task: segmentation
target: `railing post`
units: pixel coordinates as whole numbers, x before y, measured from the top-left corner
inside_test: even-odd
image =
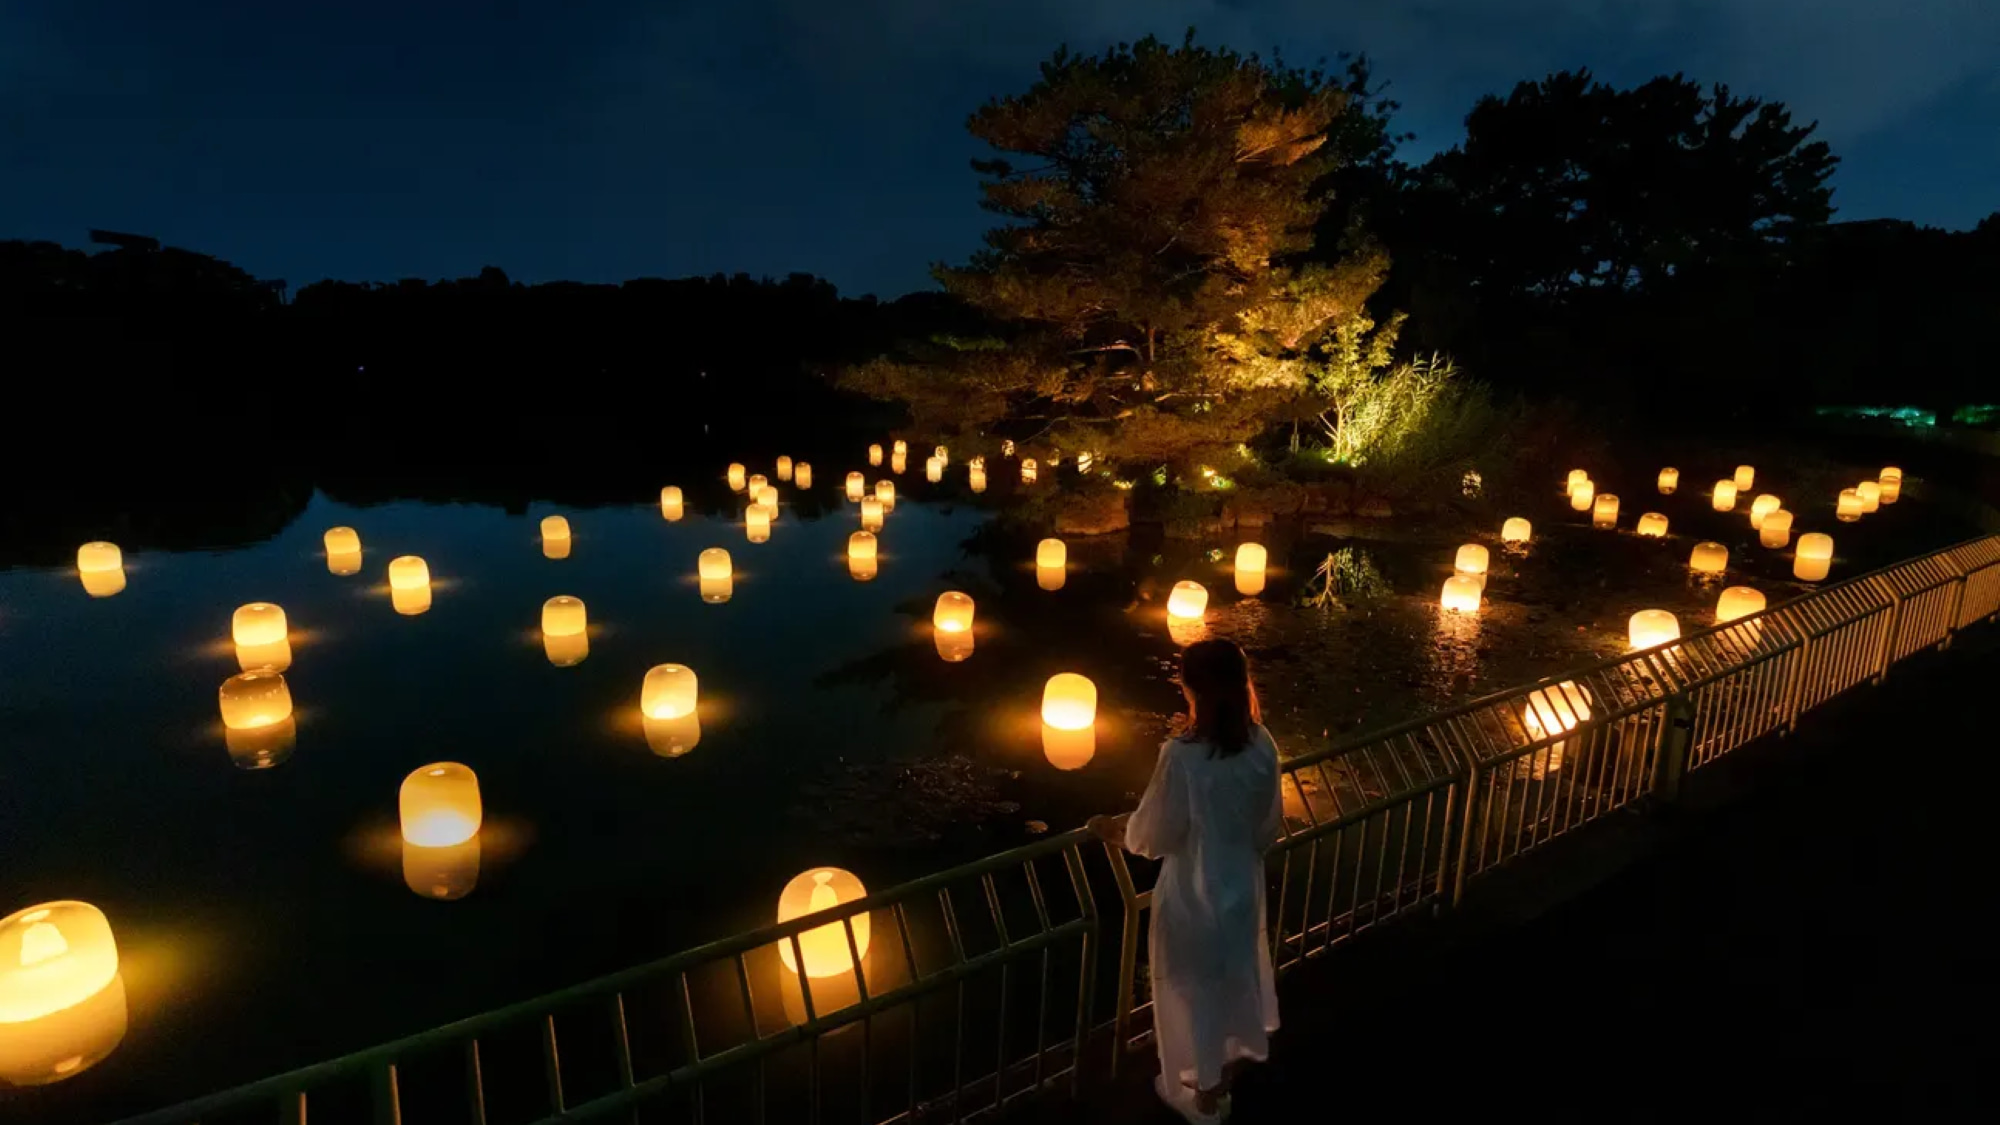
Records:
[[[1664,721],[1655,757],[1652,788],[1656,798],[1670,803],[1678,800],[1682,778],[1685,774],[1696,714],[1693,700],[1683,692],[1666,696],[1664,711]]]
[[[1473,836],[1478,804],[1478,786],[1480,770],[1476,762],[1468,761],[1463,781],[1463,803],[1449,905],[1455,909],[1462,901],[1467,880],[1471,841]]]
[[[1944,637],[1937,648],[1941,651],[1949,648],[1955,636],[1963,607],[1968,575],[1961,574],[1957,580],[1956,588],[1946,620],[1947,626]]]
[[[1801,637],[1787,680],[1786,698],[1783,705],[1785,716],[1787,734],[1795,732],[1799,716],[1804,710],[1803,700],[1806,688],[1806,676],[1810,667],[1812,654],[1812,634],[1801,625]]]
[[[1893,660],[1896,633],[1903,607],[1903,599],[1890,589],[1891,607],[1884,617],[1884,624],[1879,640],[1876,667],[1872,682],[1877,685],[1882,683]]]
[[[1137,937],[1140,910],[1138,895],[1122,848],[1106,843],[1105,847],[1120,895],[1124,917],[1121,938],[1110,1077],[1116,1078],[1127,1047],[1136,986]]]

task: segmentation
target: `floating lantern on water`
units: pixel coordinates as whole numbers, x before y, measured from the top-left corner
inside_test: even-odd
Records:
[[[1677,640],[1680,635],[1678,620],[1672,612],[1656,609],[1649,609],[1633,614],[1628,623],[1628,634],[1631,651],[1641,651]]]
[[[1183,580],[1175,584],[1170,593],[1167,603],[1167,613],[1170,621],[1196,622],[1204,620],[1208,596],[1207,590],[1200,583],[1190,580]]]
[[[1052,676],[1045,685],[1041,711],[1044,723],[1059,730],[1080,730],[1093,726],[1097,702],[1097,689],[1091,680],[1081,674],[1065,672]]]
[[[752,502],[758,502],[765,488],[769,486],[769,480],[763,474],[752,474],[746,481],[745,489],[746,493]]]
[[[1878,482],[1886,482],[1893,479],[1899,481],[1903,479],[1903,470],[1894,466],[1888,466],[1881,469],[1878,474]]]
[[[646,718],[671,719],[693,714],[698,706],[698,677],[690,668],[679,664],[668,663],[655,666],[648,671],[642,683],[641,709]]]
[[[252,731],[274,726],[291,717],[293,708],[291,697],[283,675],[274,671],[260,669],[235,675],[224,681],[219,691],[219,709],[226,728],[233,730]]]
[[[958,591],[948,591],[941,594],[936,601],[933,616],[934,628],[941,632],[959,633],[972,631],[975,613],[975,602],[970,596]]]
[[[263,645],[287,639],[288,629],[286,615],[281,607],[268,602],[254,602],[238,607],[232,616],[232,638],[237,645]]]
[[[419,556],[400,556],[391,561],[388,568],[389,582],[392,590],[410,590],[427,587],[431,581],[426,561]]]
[[[1854,488],[1840,490],[1837,500],[1837,518],[1843,522],[1857,522],[1863,513],[1863,503],[1859,494]]]
[[[1783,508],[1781,499],[1771,494],[1761,494],[1754,499],[1749,512],[1750,525],[1754,529],[1761,529],[1763,523],[1770,513]]]
[[[1724,479],[1716,481],[1712,494],[1712,508],[1717,511],[1726,512],[1733,511],[1736,505],[1738,488],[1733,480]]]
[[[1758,528],[1761,545],[1767,548],[1782,548],[1788,544],[1793,524],[1794,518],[1792,513],[1781,508],[1766,515]]]
[[[359,554],[362,549],[361,540],[354,528],[343,526],[329,528],[323,535],[323,542],[326,553],[330,556],[339,555]]]
[[[1668,467],[1660,470],[1657,480],[1657,488],[1660,494],[1671,495],[1676,491],[1678,486],[1679,472],[1677,468]]]
[[[1722,573],[1727,569],[1728,557],[1728,549],[1721,544],[1710,541],[1703,541],[1696,545],[1691,554],[1689,564],[1690,568],[1699,573]]]
[[[926,460],[926,480],[931,483],[937,483],[941,481],[944,469],[944,463],[935,456]]]
[[[1440,602],[1442,610],[1475,615],[1480,609],[1483,583],[1478,577],[1456,574],[1446,580],[1442,590]]]
[[[667,486],[662,488],[660,495],[660,505],[663,518],[670,522],[679,521],[684,516],[684,501],[682,490],[676,486]]]
[[[1532,525],[1529,520],[1519,517],[1511,517],[1504,522],[1502,532],[1503,543],[1513,544],[1526,544],[1532,540]]]
[[[1252,542],[1240,544],[1235,555],[1234,578],[1238,593],[1245,596],[1254,596],[1262,592],[1266,583],[1267,565],[1267,550],[1263,545]]]
[[[1668,518],[1663,514],[1655,512],[1646,512],[1640,517],[1636,529],[1638,535],[1644,537],[1664,537],[1667,533],[1669,525]]]
[[[1034,459],[1030,458],[1022,460],[1020,464],[1021,480],[1023,484],[1030,484],[1035,482],[1037,478],[1037,465]]]
[[[907,455],[908,449],[907,442],[899,439],[894,441],[892,445],[892,455]]]
[[[114,936],[105,915],[92,904],[66,899],[35,905],[0,919],[0,1081],[17,1086],[45,1085],[77,1075],[108,1056],[122,1039],[127,1025],[126,1001]]]
[[[1456,574],[1474,578],[1483,588],[1489,564],[1489,551],[1485,546],[1478,544],[1463,544],[1457,550],[1454,564]]]
[[[92,541],[80,546],[77,553],[77,568],[81,574],[114,572],[122,570],[122,552],[116,544],[103,541]]]
[[[848,539],[847,555],[850,560],[876,560],[878,553],[878,541],[875,535],[865,530],[852,533]]]
[[[1880,504],[1895,504],[1899,499],[1903,481],[1900,474],[1894,477],[1884,477],[1879,481],[1880,499]]]
[[[765,508],[768,515],[775,519],[778,512],[780,500],[778,491],[774,485],[767,484],[754,491],[753,498],[754,503]]]
[[[805,976],[812,978],[837,976],[853,970],[855,955],[866,957],[870,941],[869,916],[865,912],[797,934],[798,953],[803,956]],[[782,890],[777,907],[777,922],[784,923],[866,897],[866,888],[857,877],[841,868],[814,868],[792,879]],[[800,967],[790,937],[779,942],[780,958],[787,970],[797,973]],[[850,926],[853,940],[850,948],[849,937]]]
[[[727,481],[729,488],[733,491],[742,491],[746,485],[746,467],[740,463],[730,463],[727,468]]]
[[[1817,582],[1827,578],[1833,553],[1834,542],[1831,536],[1821,533],[1807,533],[1800,536],[1795,558],[1794,575],[1803,581]]]
[[[587,616],[585,604],[574,596],[562,595],[548,599],[544,604],[541,620],[543,634],[551,636],[568,636],[585,632],[587,628]]]
[[[1605,529],[1615,528],[1619,509],[1619,498],[1614,494],[1598,494],[1594,499],[1592,510],[1593,516],[1593,524],[1596,528]]]
[[[779,482],[792,482],[794,474],[794,463],[792,457],[781,455],[776,459],[775,468],[775,476]]]
[[[1567,475],[1565,487],[1566,493],[1573,494],[1578,487],[1591,481],[1586,469],[1571,469]]]
[[[470,841],[480,830],[483,820],[483,803],[476,775],[468,766],[454,762],[436,762],[413,771],[404,779],[399,790],[399,816],[402,838],[408,843],[422,847],[449,847]]]
[[[971,491],[976,494],[985,492],[987,485],[987,479],[985,470],[983,465],[974,464],[970,467],[968,473],[968,481]]]
[[[1756,473],[1755,467],[1748,465],[1740,465],[1735,468],[1732,481],[1739,492],[1746,491],[1753,487]]]
[[[879,531],[883,525],[884,506],[881,500],[874,496],[867,496],[862,499],[860,507],[861,523],[864,530]]]
[[[1765,594],[1753,588],[1744,586],[1732,586],[1723,590],[1718,600],[1715,619],[1718,624],[1728,623],[1764,610],[1767,604]]]
[[[865,475],[857,471],[848,473],[845,481],[846,497],[850,502],[859,502],[863,497],[865,486]]]
[[[1038,568],[1062,568],[1066,566],[1066,545],[1060,538],[1045,538],[1038,543],[1036,551],[1036,564]]]
[[[877,444],[871,444],[868,448],[868,461],[871,466],[879,467],[882,463],[883,459],[883,450],[881,445]]]
[[[811,488],[813,479],[812,466],[806,462],[798,462],[794,470],[793,480],[797,488],[803,491]]]
[[[885,479],[877,482],[875,489],[875,497],[881,504],[885,513],[893,512],[896,499],[896,490],[893,481]]]
[[[729,553],[723,548],[709,548],[699,553],[697,565],[699,578],[705,580],[725,580],[733,577],[732,562]]]
[[[897,452],[891,455],[890,466],[892,473],[899,475],[905,471],[907,463],[906,453]]]
[[[1595,498],[1595,487],[1592,481],[1586,480],[1572,487],[1570,494],[1571,508],[1576,511],[1591,511]]]
[[[402,866],[406,887],[420,896],[440,901],[453,901],[463,898],[476,888],[482,850],[480,840],[476,837],[456,845],[430,847],[404,842],[402,846]]]
[[[643,730],[649,748],[658,756],[672,758],[682,756],[698,745],[701,733],[698,711],[674,718],[655,718],[647,715],[643,719]]]
[[[570,527],[566,517],[559,515],[550,515],[542,519],[540,525],[541,535],[545,544],[554,541],[567,542],[571,537]]]
[[[1862,481],[1854,489],[1862,504],[1862,510],[1864,514],[1873,513],[1879,509],[1881,490],[1879,483],[1875,481]]]

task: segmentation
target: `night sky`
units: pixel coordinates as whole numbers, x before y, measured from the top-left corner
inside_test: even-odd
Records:
[[[928,285],[927,263],[963,257],[982,229],[963,118],[988,96],[1023,89],[1057,43],[1090,50],[1152,31],[1173,39],[1193,24],[1204,41],[1284,54],[1294,64],[1364,50],[1402,103],[1411,159],[1454,143],[1474,99],[1559,68],[1585,66],[1622,85],[1670,71],[1786,102],[1844,158],[1835,180],[1839,218],[1899,217],[1963,228],[2000,207],[2000,3],[1995,0],[1233,0],[486,0],[7,0],[0,4],[0,235],[82,244],[91,226],[146,233],[291,282],[461,276],[493,263],[520,280],[608,280],[714,272],[818,272],[848,291],[891,295]]]

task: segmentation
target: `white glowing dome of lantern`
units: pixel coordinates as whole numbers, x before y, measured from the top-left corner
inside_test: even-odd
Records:
[[[1502,529],[1502,542],[1518,544],[1531,542],[1532,537],[1532,525],[1529,520],[1519,517],[1513,517],[1506,520]]]
[[[975,611],[974,599],[960,591],[947,591],[939,595],[934,607],[934,628],[940,631],[956,633],[969,632],[973,626]]]
[[[1183,621],[1199,621],[1204,619],[1209,592],[1200,583],[1189,580],[1178,581],[1171,591],[1167,603],[1168,618]]]
[[[1060,730],[1082,730],[1094,724],[1097,701],[1097,690],[1093,682],[1081,674],[1065,672],[1052,676],[1045,685],[1042,707],[1042,717],[1045,724]]]
[[[1631,649],[1637,651],[1652,648],[1678,639],[1680,635],[1679,623],[1675,615],[1665,610],[1649,609],[1633,614],[1628,623],[1628,638]]]
[[[1066,564],[1066,544],[1059,538],[1046,538],[1037,543],[1036,564],[1038,568],[1063,568]]]

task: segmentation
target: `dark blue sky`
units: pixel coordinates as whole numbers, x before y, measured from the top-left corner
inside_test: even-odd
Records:
[[[850,292],[897,293],[927,284],[927,263],[963,257],[982,228],[962,120],[987,96],[1026,87],[1040,59],[1061,41],[1083,49],[1195,25],[1203,38],[1307,62],[1345,50],[1367,51],[1402,103],[1415,157],[1453,143],[1475,97],[1563,67],[1588,66],[1619,84],[1673,71],[1786,102],[1843,156],[1835,197],[1842,219],[1892,216],[1962,228],[2000,207],[2000,0],[702,0],[486,0],[7,0],[0,4],[0,235],[82,243],[90,226],[149,233],[288,281],[463,276],[495,263],[520,280],[605,280],[722,271],[822,273]]]

